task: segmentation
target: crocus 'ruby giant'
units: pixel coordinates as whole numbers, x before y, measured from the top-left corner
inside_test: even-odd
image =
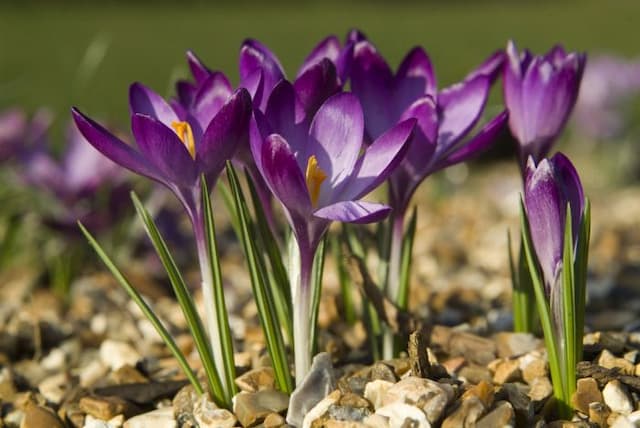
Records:
[[[559,277],[562,267],[567,203],[571,208],[571,215],[574,246],[576,242],[585,205],[585,200],[582,186],[577,172],[570,160],[561,153],[557,153],[550,159],[543,159],[537,166],[531,156],[526,167],[524,198],[533,244],[543,273],[546,291],[549,296]]]
[[[505,63],[503,80],[504,100],[509,112],[509,126],[513,135],[517,139],[521,165],[523,171],[529,155],[537,162],[547,155],[554,141],[564,126],[576,102],[586,59],[584,54],[572,52],[567,53],[561,46],[556,46],[543,56],[534,56],[527,50],[519,53],[514,43],[510,41],[507,47],[507,59]]]
[[[415,119],[404,121],[383,134],[363,151],[364,119],[360,103],[353,94],[342,93],[332,96],[320,107],[308,126],[303,119],[295,121],[295,91],[288,82],[282,81],[273,91],[266,109],[262,124],[252,130],[251,146],[258,167],[275,196],[282,204],[294,233],[299,248],[300,262],[300,283],[291,283],[294,302],[294,319],[296,379],[299,383],[308,370],[310,363],[309,333],[310,329],[309,311],[311,292],[310,287],[312,263],[319,242],[332,221],[367,223],[378,221],[388,215],[390,208],[384,205],[361,201],[362,197],[384,182],[405,153],[406,144],[412,133]],[[268,134],[274,130],[281,133]]]

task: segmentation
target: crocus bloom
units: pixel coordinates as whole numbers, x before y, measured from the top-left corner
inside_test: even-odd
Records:
[[[312,263],[318,244],[331,222],[369,223],[382,220],[391,209],[384,205],[361,201],[362,197],[384,182],[403,156],[415,123],[413,119],[402,122],[382,135],[368,147],[363,147],[364,119],[360,103],[353,94],[341,93],[332,96],[320,107],[309,125],[295,120],[295,90],[283,80],[273,91],[266,109],[266,123],[261,126],[262,131],[274,126],[279,131],[261,138],[256,126],[252,131],[251,146],[258,167],[274,195],[282,204],[298,244],[300,260],[299,283],[292,283],[292,294],[294,301],[295,366],[297,382],[301,381],[310,364],[309,330],[310,288]]]
[[[0,112],[0,163],[14,157],[21,155],[24,150],[30,150],[35,145],[41,144],[41,141],[49,128],[51,121],[51,113],[44,109],[42,109],[36,112],[30,122],[23,110],[13,108]]]
[[[402,120],[413,117],[417,119],[417,128],[406,157],[390,179],[391,204],[399,216],[403,215],[417,186],[429,175],[445,167],[468,159],[494,142],[507,118],[506,111],[491,119],[473,138],[465,139],[477,123],[485,106],[491,85],[503,61],[503,53],[496,52],[462,82],[438,91],[434,72],[430,59],[422,48],[416,47],[407,54],[395,74],[370,42],[365,40],[355,44],[353,62],[351,66],[351,88],[363,103],[366,131],[369,141],[378,138],[384,130]]]
[[[556,153],[551,159],[543,159],[537,165],[531,156],[527,164],[525,178],[524,200],[527,213],[532,241],[543,273],[545,286],[548,296],[551,292],[559,278],[562,268],[566,216],[567,210],[567,203],[571,208],[571,215],[574,246],[576,242],[585,205],[585,201],[582,185],[576,169],[567,157],[560,153]]]
[[[556,46],[543,56],[534,56],[527,50],[519,54],[514,43],[510,41],[507,47],[507,60],[504,67],[503,86],[505,103],[509,111],[509,126],[513,135],[517,140],[521,166],[523,171],[529,155],[537,162],[547,155],[554,141],[562,130],[576,102],[586,59],[584,54],[565,51],[562,46]]]
[[[623,134],[630,122],[630,118],[625,109],[631,101],[636,100],[640,94],[640,59],[627,59],[610,55],[603,55],[595,57],[591,57],[585,69],[583,78],[573,117],[573,123],[575,131],[592,138],[598,139],[615,137]]]

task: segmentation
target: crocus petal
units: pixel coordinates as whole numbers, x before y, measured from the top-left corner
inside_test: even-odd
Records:
[[[297,78],[305,73],[308,69],[323,59],[329,59],[331,62],[336,63],[341,52],[340,41],[335,35],[330,35],[321,41],[311,52],[305,59],[300,69],[297,74]]]
[[[357,97],[349,93],[340,93],[331,97],[321,106],[310,125],[308,155],[315,155],[319,166],[328,176],[328,182],[323,185],[320,197],[323,201],[327,193],[327,189],[333,189],[339,186],[343,180],[352,174],[356,162],[359,156],[363,140],[364,126],[363,112]]]
[[[548,294],[551,286],[555,283],[562,258],[563,246],[563,235],[566,207],[566,203],[556,182],[552,166],[547,159],[543,159],[537,167],[530,156],[527,166],[524,197],[532,240],[539,262],[543,272]]]
[[[406,56],[399,67],[395,77],[396,83],[396,89],[395,96],[396,108],[402,111],[419,97],[426,95],[435,97],[437,89],[436,77],[430,59],[424,50],[420,47],[415,47]]]
[[[261,148],[261,161],[258,165],[268,185],[275,196],[287,210],[292,218],[307,218],[311,212],[311,202],[305,179],[287,142],[279,134],[272,134],[266,138]]]
[[[175,132],[159,121],[149,116],[134,114],[132,118],[132,130],[135,138],[142,152],[170,183],[173,183],[181,187],[188,187],[193,185],[198,176],[198,172],[194,161],[185,146]]]
[[[288,143],[302,164],[303,158],[306,166],[307,149],[306,138],[306,129],[303,123],[303,108],[298,99],[294,88],[292,84],[285,80],[281,80],[272,91],[266,106],[264,116],[270,128],[265,136],[274,133],[281,135]]]
[[[347,187],[341,197],[345,199],[359,199],[367,194],[384,182],[403,159],[408,147],[408,143],[416,123],[415,119],[411,118],[400,123],[385,133],[372,143],[358,160],[354,173],[350,178]]]
[[[181,106],[188,108],[193,104],[197,90],[196,86],[190,82],[181,80],[176,83],[177,98]],[[175,111],[175,107],[173,104],[172,107]],[[178,116],[181,115],[177,112]]]
[[[320,208],[314,212],[314,216],[328,220],[360,224],[366,224],[380,221],[387,217],[391,211],[391,207],[381,204],[362,201],[342,201]]]
[[[195,80],[198,85],[202,84],[209,76],[211,72],[192,51],[187,51],[187,61],[192,74]]]
[[[488,77],[491,83],[495,81],[502,70],[505,62],[505,52],[502,50],[498,50],[491,55],[479,66],[466,76],[465,80],[470,80],[480,75],[483,75]]]
[[[405,120],[411,118],[417,119],[417,124],[409,144],[408,152],[399,168],[403,173],[398,175],[406,175],[402,181],[411,180],[413,183],[403,190],[410,196],[414,189],[426,176],[429,172],[432,165],[432,161],[436,148],[436,142],[438,130],[439,118],[436,104],[433,98],[426,96],[415,101],[402,115],[400,119]]]
[[[203,136],[200,144],[197,149],[196,158],[200,164],[200,171],[212,179],[218,176],[224,167],[226,161],[232,158],[238,148],[248,144],[248,128],[252,110],[251,97],[246,89],[242,88],[235,92],[221,108],[211,121]]]
[[[262,71],[263,88],[261,98],[261,104],[264,105],[271,91],[279,81],[285,77],[283,68],[276,56],[265,46],[256,40],[248,39],[243,43],[240,53],[240,74],[241,86],[247,87],[245,81],[250,80],[255,81],[255,72],[259,70]]]
[[[572,230],[575,243],[579,230],[579,226],[584,209],[585,202],[584,191],[578,173],[574,166],[564,154],[558,152],[552,157],[550,161],[553,167],[556,179],[560,184],[567,200],[571,206],[572,214]]]
[[[174,122],[180,120],[169,104],[159,95],[147,87],[140,83],[135,83],[130,86],[129,94],[129,98],[131,114],[140,114],[152,117],[169,126]]]
[[[393,107],[390,102],[394,83],[392,71],[373,45],[366,40],[355,44],[351,69],[351,86],[353,93],[357,95],[362,103],[362,107],[365,113],[366,129],[371,140],[376,138],[396,123],[397,117],[394,117]]]
[[[523,133],[524,123],[524,111],[522,103],[522,73],[521,69],[520,56],[513,42],[509,41],[506,50],[507,58],[504,65],[503,80],[503,94],[505,105],[509,111],[509,125],[512,133],[517,140],[522,143],[525,142]]]
[[[160,172],[144,158],[141,154],[125,143],[113,135],[100,125],[84,115],[77,108],[72,108],[72,115],[78,129],[90,144],[92,145],[105,156],[114,162],[134,172],[158,181],[164,182]]]
[[[219,71],[211,74],[201,84],[195,97],[193,107],[194,114],[202,129],[206,129],[210,122],[229,98],[233,92],[231,84],[225,75]]]
[[[438,103],[441,108],[441,116],[438,139],[438,145],[437,150],[438,154],[448,151],[452,145],[468,132],[477,122],[486,103],[490,87],[489,80],[486,76],[478,76],[473,79],[456,84],[440,92],[438,99]]]
[[[506,124],[508,119],[508,112],[505,110],[486,124],[476,135],[463,145],[453,151],[442,161],[438,163],[436,170],[465,161],[489,148],[494,143]]]
[[[334,64],[329,59],[325,58],[308,67],[305,72],[298,77],[294,83],[294,87],[297,95],[307,115],[311,118],[323,102],[338,91],[340,87]]]

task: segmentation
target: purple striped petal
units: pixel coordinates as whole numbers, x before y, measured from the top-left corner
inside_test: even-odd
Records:
[[[199,87],[195,97],[192,110],[202,129],[206,129],[211,121],[221,108],[227,101],[233,92],[232,86],[226,76],[220,72],[215,72],[205,79]]]
[[[197,89],[195,85],[187,81],[181,80],[176,83],[177,98],[180,104],[184,108],[188,108],[192,105],[196,95]],[[175,111],[175,105],[172,105],[172,107]]]
[[[465,80],[470,80],[480,75],[483,75],[488,77],[491,83],[492,83],[496,80],[503,68],[506,58],[504,50],[498,50],[488,57],[483,63],[470,73],[466,76]]]
[[[430,59],[424,50],[420,47],[415,47],[406,56],[399,67],[395,77],[396,85],[395,93],[396,109],[403,111],[418,98],[427,95],[435,98],[437,90],[437,84],[435,74]]]
[[[273,90],[270,96],[266,107],[264,116],[270,128],[269,133],[276,133],[282,136],[288,143],[302,165],[303,157],[306,166],[307,150],[307,129],[304,123],[303,108],[299,102],[294,88],[292,84],[285,80],[281,80]]]
[[[372,223],[380,221],[387,217],[391,211],[391,208],[385,205],[362,201],[341,201],[314,211],[314,216],[328,220],[360,224]]]
[[[285,77],[284,70],[276,56],[265,46],[256,40],[248,39],[243,43],[240,53],[240,86],[248,88],[249,84],[254,85],[258,80],[255,74],[258,70],[262,72],[262,94],[260,94],[260,105],[264,106],[270,93],[277,83]]]
[[[572,228],[574,244],[577,238],[579,230],[579,226],[585,206],[585,198],[583,188],[577,171],[574,166],[564,154],[557,152],[551,159],[555,175],[558,182],[566,199],[570,204],[572,212]]]
[[[171,126],[172,122],[178,121],[179,118],[169,104],[160,96],[151,89],[140,83],[135,83],[130,86],[129,95],[131,115],[140,114],[152,117],[163,123],[167,126]]]
[[[180,187],[189,187],[193,185],[198,177],[198,173],[195,162],[182,142],[174,131],[159,121],[149,116],[134,114],[132,118],[132,130],[135,138],[142,152],[170,183],[174,183]]]
[[[523,131],[524,127],[523,121],[524,117],[524,112],[522,96],[522,74],[520,56],[513,42],[509,41],[506,52],[507,59],[504,66],[503,79],[503,94],[505,105],[509,111],[509,125],[513,135],[521,144],[525,143]]]
[[[339,91],[340,87],[334,64],[329,59],[325,58],[308,67],[304,73],[298,77],[294,83],[295,91],[308,117],[312,117],[321,105],[325,101],[332,95]]]
[[[362,109],[356,96],[349,93],[340,93],[331,97],[320,107],[311,124],[310,128],[307,154],[316,156],[320,168],[328,175],[327,182],[322,188],[320,200],[326,201],[332,189],[336,188],[348,177],[352,174],[362,146],[364,129],[364,119]]]
[[[113,135],[100,125],[84,115],[74,107],[72,110],[72,117],[78,129],[90,144],[92,145],[105,156],[114,162],[134,172],[161,182],[166,183],[159,170],[149,163],[141,154],[125,143]]]
[[[305,73],[309,68],[326,58],[335,64],[338,60],[341,50],[340,41],[336,36],[332,35],[322,40],[311,52],[305,59],[300,69],[297,74],[297,78]]]
[[[246,89],[242,88],[235,92],[223,106],[211,121],[203,136],[197,151],[196,158],[200,164],[200,172],[204,173],[211,179],[215,179],[223,169],[226,161],[231,159],[239,147],[248,145],[248,128],[252,110],[251,98]]]
[[[192,74],[195,80],[198,85],[202,84],[209,76],[212,72],[207,68],[195,54],[195,53],[191,51],[187,51],[187,61]]]

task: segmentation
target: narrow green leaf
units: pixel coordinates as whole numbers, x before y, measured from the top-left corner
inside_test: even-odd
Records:
[[[345,266],[345,262],[343,250],[341,244],[341,236],[337,234],[329,236],[330,241],[331,251],[334,257],[338,278],[342,303],[344,310],[344,316],[345,320],[349,325],[353,325],[355,323],[357,316],[355,305],[353,298],[353,288]]]
[[[526,259],[522,245],[522,239],[519,246],[518,263],[516,267],[513,259],[511,233],[507,230],[508,246],[508,256],[512,282],[514,325],[515,332],[523,332],[534,333],[534,328],[536,319],[535,314],[535,297],[532,283]]]
[[[222,180],[217,180],[216,189],[222,197],[224,203],[228,213],[229,213],[230,217],[231,224],[236,236],[241,236],[241,228],[239,223],[238,214],[235,207],[233,195],[231,193],[229,187],[222,182]]]
[[[563,385],[562,366],[563,362],[559,360],[557,345],[558,341],[554,332],[550,310],[545,291],[544,285],[540,277],[539,267],[531,239],[528,219],[526,213],[524,206],[524,202],[520,198],[520,219],[524,253],[528,264],[535,294],[536,303],[544,335],[545,343],[547,351],[553,386],[554,394],[559,403],[559,411],[563,417],[566,413],[570,397],[566,397]]]
[[[204,390],[193,371],[189,365],[186,358],[162,323],[145,301],[125,277],[82,223],[78,222],[80,229],[98,256],[106,266],[120,285],[122,286],[131,298],[138,306],[142,312],[154,327],[166,345],[178,362],[185,375],[196,391],[198,395],[202,395]]]
[[[233,342],[230,330],[226,305],[224,295],[224,291],[215,231],[215,226],[209,192],[205,177],[201,175],[201,193],[205,226],[205,231],[207,239],[207,250],[213,278],[213,284],[215,304],[217,309],[216,312],[220,328],[219,335],[222,346],[224,363],[224,369],[226,373],[225,379],[227,380],[226,391],[229,391],[228,401],[237,393],[237,387],[234,381],[236,377],[234,357]]]
[[[575,302],[574,266],[572,222],[571,206],[567,203],[565,223],[564,245],[563,252],[562,287],[562,319],[563,324],[561,328],[565,336],[560,339],[564,345],[560,347],[561,359],[565,362],[564,377],[566,382],[565,387],[565,396],[570,397],[575,390],[576,384],[576,351],[575,347],[576,341]]]
[[[590,231],[591,215],[590,202],[587,198],[585,202],[585,206],[579,232],[574,269],[575,289],[575,300],[576,304],[575,311],[576,333],[575,341],[576,356],[578,361],[582,360],[583,354],[584,321],[586,306],[586,289],[588,262],[588,256],[590,237]]]
[[[401,308],[407,310],[408,305],[410,274],[412,255],[417,223],[417,211],[414,206],[407,230],[403,239],[401,265],[400,266],[400,274],[398,296],[397,305]]]
[[[266,215],[254,184],[250,175],[246,173],[246,180],[252,199],[255,215],[257,228],[259,233],[260,243],[269,260],[271,279],[268,283],[271,287],[277,316],[281,326],[284,328],[289,344],[293,343],[293,327],[292,323],[291,294],[289,283],[289,278],[282,257],[282,252],[274,235],[266,219]]]
[[[320,243],[316,252],[313,263],[312,274],[312,288],[311,311],[311,344],[312,354],[315,354],[317,350],[317,322],[322,290],[322,282],[324,267],[324,263],[326,247],[326,236]]]
[[[207,339],[204,327],[182,276],[179,271],[175,262],[150,215],[140,201],[135,192],[130,192],[136,210],[144,225],[147,233],[167,273],[180,307],[183,312],[204,367],[208,383],[213,400],[220,406],[230,408],[231,403],[225,399],[224,389],[221,382],[215,365],[211,347]]]
[[[227,162],[227,172],[241,231],[240,239],[244,249],[248,264],[252,287],[262,327],[266,338],[268,351],[271,358],[278,387],[286,393],[291,393],[293,389],[293,384],[281,331],[277,322],[277,317],[273,310],[274,306],[271,289],[266,283],[267,276],[265,267],[252,235],[252,228],[244,196],[236,173],[231,163]]]

